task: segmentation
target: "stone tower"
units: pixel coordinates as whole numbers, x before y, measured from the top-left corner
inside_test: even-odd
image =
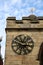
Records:
[[[6,44],[5,57],[5,65],[39,65],[39,61],[37,61],[37,57],[40,46],[43,41],[43,17],[41,16],[42,17],[38,17],[34,15],[30,15],[27,17],[22,17],[22,20],[16,20],[16,18],[14,17],[9,17],[6,19],[7,23],[6,30],[5,28],[6,34]]]

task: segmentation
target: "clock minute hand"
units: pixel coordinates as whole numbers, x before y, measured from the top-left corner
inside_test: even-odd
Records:
[[[30,45],[21,44],[23,43],[16,40],[13,41],[23,46],[28,46]]]
[[[16,40],[13,41],[17,43],[21,45],[22,45],[22,43]]]

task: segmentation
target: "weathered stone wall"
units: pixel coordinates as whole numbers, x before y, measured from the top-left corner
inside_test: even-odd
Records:
[[[43,28],[43,20],[39,20],[39,23],[35,24],[37,23],[34,24],[29,21],[31,20],[22,20],[23,24],[18,24],[17,25],[16,20],[7,20],[7,28]],[[19,22],[19,21],[18,20],[18,22]]]
[[[43,41],[43,31],[35,30],[16,30],[12,29],[14,30],[10,29],[10,30],[7,29],[6,32],[6,44],[5,57],[5,65],[39,65],[39,61],[37,61],[37,57],[40,46]],[[12,45],[11,47],[12,41],[12,39],[21,34],[22,34],[30,36],[34,42],[34,47],[31,53],[30,53],[26,55],[17,55],[12,49]],[[17,25],[16,20],[7,20],[7,28],[38,28],[43,28],[43,20],[39,20],[39,23],[37,24],[31,24],[29,20],[22,20],[22,22],[26,22],[28,23],[18,24]]]

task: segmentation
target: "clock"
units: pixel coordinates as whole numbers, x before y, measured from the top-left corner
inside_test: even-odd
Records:
[[[27,35],[22,34],[17,36],[12,40],[12,44],[11,45],[14,52],[20,55],[25,55],[31,52],[34,46],[34,43],[31,37]]]

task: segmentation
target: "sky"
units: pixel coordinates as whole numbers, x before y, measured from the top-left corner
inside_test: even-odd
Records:
[[[32,14],[31,9],[32,8],[36,10],[32,13],[35,14],[37,16],[43,16],[43,0],[0,0],[0,37],[2,37],[2,41],[0,43],[2,47],[1,52],[3,59],[5,56],[5,52],[6,38],[6,34],[5,29],[7,24],[6,19],[7,17],[12,16],[17,18],[15,19],[20,19],[18,20],[22,19],[23,16],[30,16],[28,15]]]

